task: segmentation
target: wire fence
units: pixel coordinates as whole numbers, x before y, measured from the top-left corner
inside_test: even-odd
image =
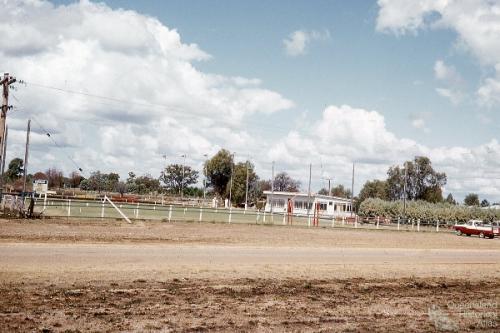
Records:
[[[437,221],[421,223],[420,220],[401,219],[390,219],[382,217],[361,217],[354,215],[353,217],[331,216],[310,214],[302,215],[273,212],[273,213],[251,209],[247,210],[236,208],[214,208],[186,206],[172,204],[124,203],[115,203],[116,209],[109,201],[96,201],[65,199],[50,199],[36,198],[34,212],[47,217],[75,219],[123,219],[120,211],[131,221],[135,220],[165,222],[193,222],[254,224],[269,225],[287,225],[309,227],[332,228],[351,228],[425,232],[450,232],[454,223],[449,223]],[[17,201],[6,197],[3,204]],[[20,207],[18,202],[15,207]]]

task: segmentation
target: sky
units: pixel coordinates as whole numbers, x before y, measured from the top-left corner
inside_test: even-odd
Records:
[[[15,107],[9,114],[8,159],[24,155],[26,119],[32,118],[30,173],[55,166],[69,173],[80,167],[87,178],[92,171],[118,172],[124,179],[129,171],[157,176],[166,163],[183,163],[182,155],[186,155],[186,163],[201,171],[203,161],[223,147],[233,152],[237,161],[252,160],[261,179],[271,179],[273,160],[276,172],[284,171],[301,180],[303,190],[307,189],[309,167],[312,163],[312,191],[327,185],[327,179],[350,188],[352,164],[356,165],[355,194],[366,180],[385,178],[388,167],[422,155],[430,157],[436,170],[446,172],[449,180],[443,190],[459,199],[472,192],[491,201],[500,201],[500,146],[498,137],[500,112],[500,2],[488,0],[272,1],[82,1],[0,0],[5,18],[1,22],[0,71],[8,72],[22,80],[11,92],[10,104]]]

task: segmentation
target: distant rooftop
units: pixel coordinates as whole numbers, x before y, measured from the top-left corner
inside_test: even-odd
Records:
[[[350,198],[346,198],[334,196],[323,195],[316,193],[311,193],[311,197],[340,201],[343,201],[350,202]],[[288,196],[293,197],[309,197],[309,194],[304,192],[286,192],[274,191],[274,195]],[[271,195],[273,191],[263,191],[263,194],[267,195]]]

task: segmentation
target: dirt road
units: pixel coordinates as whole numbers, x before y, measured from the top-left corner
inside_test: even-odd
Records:
[[[436,276],[439,270],[453,271],[455,276],[467,276],[475,279],[498,275],[500,267],[500,250],[421,249],[367,248],[345,248],[273,247],[206,245],[167,245],[155,243],[129,244],[101,244],[89,243],[83,244],[53,243],[0,243],[0,263],[4,275],[7,271],[18,277],[22,275],[28,278],[33,275],[49,277],[54,276],[72,278],[85,276],[102,279],[134,276],[134,278],[157,277],[161,278],[187,276],[202,278],[216,278],[221,274],[226,277],[238,278],[277,277],[324,277],[337,278],[341,277]]]
[[[50,221],[31,223],[0,220],[0,328],[4,331],[74,332],[79,331],[231,331],[323,331],[327,332],[380,331],[430,331],[435,330],[496,332],[500,326],[500,241],[457,236],[449,234],[319,229],[191,223],[167,224],[158,223],[129,225],[113,221]]]

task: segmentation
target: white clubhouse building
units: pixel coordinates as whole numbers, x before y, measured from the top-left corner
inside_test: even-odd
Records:
[[[276,213],[285,213],[290,210],[293,215],[314,215],[314,207],[317,207],[320,216],[329,217],[346,217],[351,216],[351,211],[352,211],[350,199],[325,195],[321,195],[312,193],[309,197],[308,193],[290,192],[264,191],[266,198],[265,212],[271,212],[271,203],[272,205],[272,211]]]

